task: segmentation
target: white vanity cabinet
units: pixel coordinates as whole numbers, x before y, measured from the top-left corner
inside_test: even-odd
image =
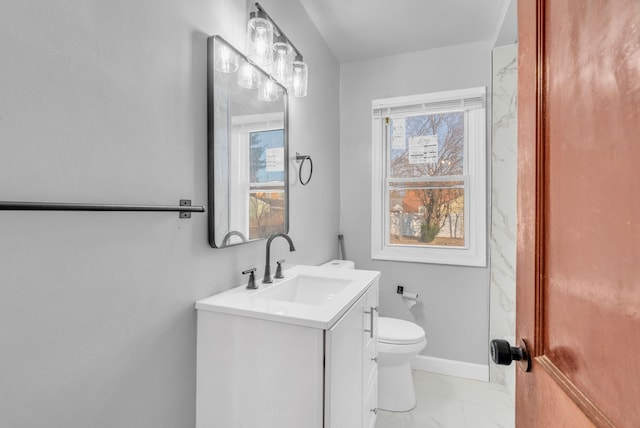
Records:
[[[197,346],[197,428],[373,428],[376,416],[377,380],[376,346],[377,338],[378,273],[330,325],[322,328],[292,319],[288,321],[259,318],[236,313],[229,313],[198,307]]]

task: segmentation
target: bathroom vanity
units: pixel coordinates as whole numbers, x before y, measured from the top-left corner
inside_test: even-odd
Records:
[[[243,285],[197,302],[197,427],[254,428],[373,428],[376,420],[377,376],[377,317],[379,272],[359,270],[341,270],[312,266],[297,266],[285,271],[285,278],[277,280],[272,284],[260,284],[259,290],[247,290]]]

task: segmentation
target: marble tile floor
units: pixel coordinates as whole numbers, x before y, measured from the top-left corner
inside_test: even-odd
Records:
[[[379,410],[375,428],[513,428],[515,424],[515,415],[514,404],[505,387],[501,385],[414,370],[413,374],[416,392],[417,404],[413,410],[406,412],[391,412]]]

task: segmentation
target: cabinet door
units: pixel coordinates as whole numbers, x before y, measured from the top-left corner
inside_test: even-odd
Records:
[[[362,426],[363,390],[363,369],[362,365],[364,356],[363,339],[365,328],[363,324],[365,305],[364,295],[350,309],[331,329],[326,331],[325,368],[325,428],[358,428]]]
[[[363,323],[366,326],[367,334],[363,336],[364,359],[363,364],[364,371],[363,375],[364,387],[365,392],[369,390],[369,386],[374,380],[377,384],[377,349],[378,325],[378,289],[377,284],[371,287],[367,293],[363,296],[364,300]]]
[[[363,414],[363,428],[375,427],[377,412],[378,365],[377,360],[378,317],[378,287],[376,283],[367,293],[365,297],[365,304],[363,321],[370,332],[364,336],[363,342],[364,346],[363,375],[363,381],[364,403],[362,410]]]
[[[198,310],[197,347],[196,428],[323,428],[323,386],[324,330],[228,314]]]

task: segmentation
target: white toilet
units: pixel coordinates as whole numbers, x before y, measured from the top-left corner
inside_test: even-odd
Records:
[[[416,403],[415,393],[410,364],[413,358],[419,354],[426,346],[427,342],[424,330],[416,324],[405,320],[383,317],[378,317],[378,340],[377,344],[378,356],[378,409],[390,411],[408,411],[415,407]],[[353,261],[339,260],[333,260],[321,266],[348,269],[355,269]]]
[[[407,411],[413,409],[416,404],[415,393],[410,364],[413,358],[419,354],[426,346],[427,342],[423,328],[414,323],[405,320],[383,317],[378,317],[378,341],[377,345],[378,353],[378,408],[390,411]]]

